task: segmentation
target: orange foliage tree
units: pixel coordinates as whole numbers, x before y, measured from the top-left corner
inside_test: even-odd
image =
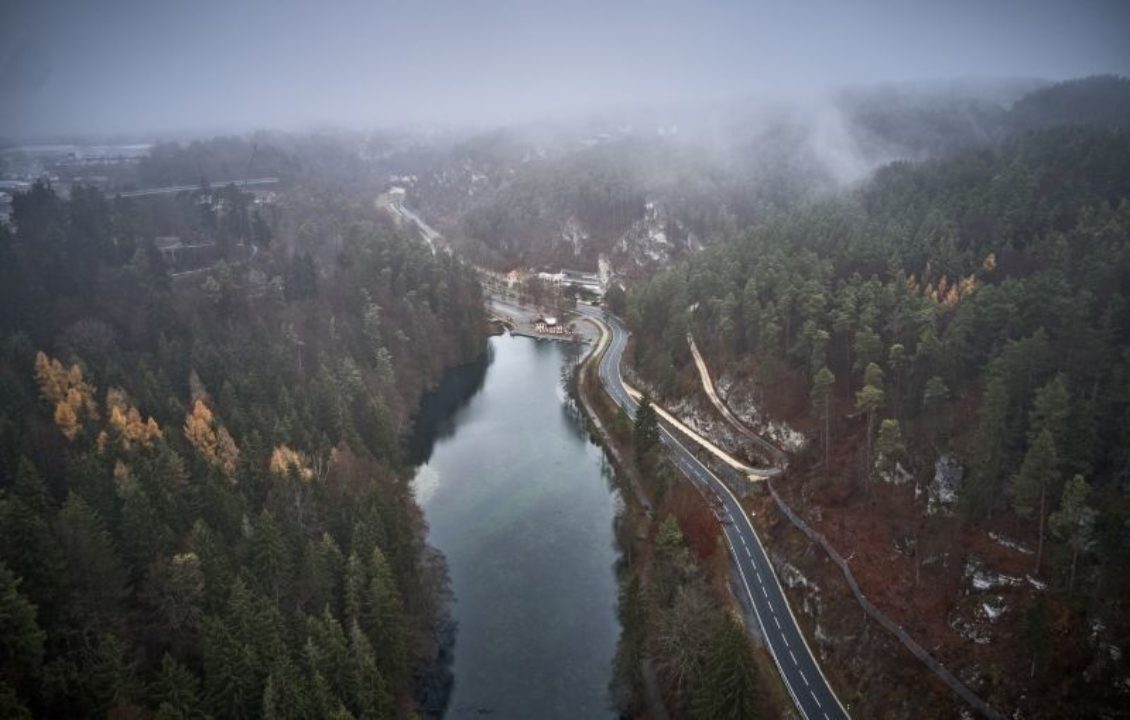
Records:
[[[66,369],[59,360],[50,358],[41,351],[36,354],[35,367],[35,375],[43,397],[55,405],[54,419],[61,432],[69,440],[74,440],[82,428],[81,416],[84,412],[90,419],[98,419],[97,406],[93,400],[94,392],[93,386],[84,381],[81,368],[76,364]]]

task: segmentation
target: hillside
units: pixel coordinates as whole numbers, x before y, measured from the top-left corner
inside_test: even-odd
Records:
[[[4,717],[395,717],[434,707],[449,679],[438,666],[447,592],[444,560],[428,547],[402,444],[422,392],[436,383],[444,369],[480,355],[484,331],[480,286],[470,268],[388,225],[370,205],[331,195],[311,174],[299,174],[266,205],[232,187],[138,200],[109,199],[80,185],[65,200],[44,184],[14,198],[12,230],[0,225],[0,595],[5,621],[0,656],[0,714]],[[157,152],[158,158],[202,151],[203,145]],[[227,142],[207,146],[229,158]]]
[[[1075,123],[1115,127],[1126,119],[1124,78],[1096,77],[1053,85],[1032,81],[848,89],[825,101],[768,106],[735,104],[721,107],[663,109],[650,115],[597,119],[585,124],[497,130],[449,143],[392,150],[379,162],[390,169],[391,183],[406,185],[410,200],[463,251],[480,263],[497,268],[578,266],[595,270],[599,256],[626,276],[643,276],[708,246],[734,239],[741,229],[763,221],[772,214],[841,191],[890,161],[942,158],[973,147],[994,148],[1031,129]]]
[[[693,332],[724,381],[729,403],[750,417],[788,423],[808,438],[782,486],[788,498],[851,562],[865,592],[1001,711],[1033,717],[1110,714],[1122,701],[1128,669],[1121,658],[1130,627],[1124,603],[1130,509],[1126,494],[1130,417],[1130,328],[1126,306],[1130,277],[1130,135],[1126,130],[1068,127],[1023,134],[1000,145],[918,164],[894,163],[852,192],[783,213],[745,232],[733,244],[711,249],[631,290],[627,316],[636,336],[636,365],[670,401],[695,392],[685,333]],[[817,582],[834,582],[816,562],[789,557]],[[818,625],[847,612],[827,597]]]

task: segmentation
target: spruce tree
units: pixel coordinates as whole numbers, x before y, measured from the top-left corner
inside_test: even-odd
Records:
[[[1038,525],[1038,542],[1033,571],[1038,574],[1041,570],[1044,541],[1048,486],[1058,478],[1058,463],[1055,445],[1051,432],[1045,428],[1039,434],[1029,448],[1018,472],[1012,477],[1011,484],[1013,507],[1016,512],[1023,517],[1030,517],[1035,513]]]
[[[706,720],[755,720],[758,716],[760,693],[757,680],[757,669],[752,649],[743,629],[737,621],[728,615],[720,621],[710,641],[710,648],[699,680],[690,703],[690,717]]]

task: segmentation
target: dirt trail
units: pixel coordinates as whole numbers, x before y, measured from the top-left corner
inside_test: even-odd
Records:
[[[778,467],[783,467],[787,464],[788,456],[782,449],[771,443],[745,425],[719,397],[704,360],[701,355],[692,335],[688,332],[687,339],[705,392],[712,403],[737,431],[757,445]]]
[[[779,473],[778,468],[753,468],[739,461],[683,423],[676,417],[657,404],[652,403],[655,412],[667,423],[691,439],[701,447],[717,457],[724,463],[746,476],[752,481],[764,480]],[[642,393],[624,382],[625,389],[634,400],[639,401],[642,397]]]

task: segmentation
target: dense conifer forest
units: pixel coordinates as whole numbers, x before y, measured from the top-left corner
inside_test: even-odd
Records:
[[[410,490],[402,444],[420,395],[448,367],[475,358],[483,348],[482,292],[471,268],[372,215],[371,200],[351,202],[300,179],[267,205],[231,186],[145,199],[108,199],[97,191],[76,186],[66,200],[44,183],[15,197],[11,228],[0,226],[0,683],[0,717],[393,717],[410,711],[437,652],[436,628],[447,596],[444,563],[425,543],[422,517]],[[161,169],[161,158],[186,152],[173,147],[146,161],[144,171],[159,181],[180,179]],[[189,245],[204,246],[192,269],[181,269]],[[159,236],[180,237],[175,255],[154,243]],[[209,163],[227,146],[210,144]]]
[[[1042,711],[1109,708],[1115,697],[1082,682],[1085,672],[1106,673],[1090,648],[1097,632],[1115,640],[1126,637],[1125,579],[1130,555],[1130,353],[1130,134],[1124,129],[1069,125],[1018,134],[1009,140],[922,163],[893,163],[850,192],[767,217],[729,245],[713,248],[631,289],[624,308],[635,334],[637,366],[664,397],[674,399],[695,386],[686,335],[693,332],[719,372],[752,376],[770,407],[810,433],[811,441],[790,471],[790,485],[809,477],[803,507],[880,519],[882,538],[911,555],[916,585],[921,557],[933,558],[921,578],[947,573],[946,596],[957,602],[967,538],[980,529],[1006,533],[1029,548],[1019,607],[1009,611],[1015,630],[993,640],[1007,650],[991,686],[1015,681],[1029,696],[1055,700]],[[954,457],[963,471],[952,518],[916,498],[934,478],[937,459]],[[1029,657],[1022,674],[1041,678],[1041,690],[1033,690],[1006,657]],[[913,490],[880,489],[905,472]]]

